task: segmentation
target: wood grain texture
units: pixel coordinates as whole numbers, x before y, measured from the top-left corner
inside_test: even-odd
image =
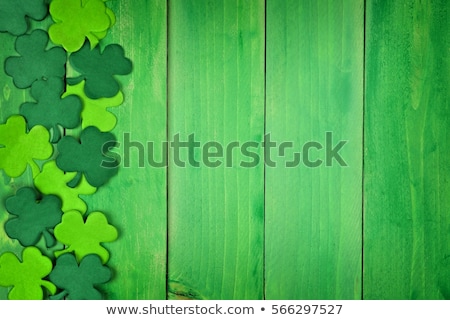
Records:
[[[139,167],[139,157],[136,148],[130,148],[130,168],[124,168],[124,151],[127,147],[123,137],[124,133],[130,133],[130,139],[144,144],[148,141],[153,141],[157,144],[166,140],[166,67],[167,48],[166,33],[167,27],[166,0],[139,0],[132,3],[124,1],[112,1],[107,3],[117,16],[117,23],[100,45],[116,43],[124,47],[126,56],[133,61],[133,73],[127,77],[120,77],[126,101],[121,107],[109,109],[118,117],[117,127],[113,131],[121,145],[115,152],[120,153],[122,157],[122,165],[117,176],[93,195],[83,197],[87,204],[89,212],[102,211],[119,231],[119,238],[115,243],[105,245],[112,255],[108,265],[114,272],[113,280],[100,288],[107,299],[166,299],[166,245],[167,239],[166,168],[151,168],[147,163],[147,154],[141,153],[144,164],[143,168]],[[4,122],[9,115],[18,113],[21,102],[30,101],[28,90],[17,90],[12,83],[12,79],[1,72],[0,77],[0,86],[2,90],[0,97],[0,122]],[[10,180],[2,174],[0,178],[0,217],[1,225],[6,221],[8,215],[4,208],[5,198],[14,194],[19,187],[33,185],[30,172],[19,178]],[[0,33],[0,61],[11,55],[17,55],[14,51],[14,37]],[[9,240],[2,226],[0,232],[0,252],[11,250],[19,254],[22,250],[17,241]],[[42,23],[35,23],[33,27],[40,27],[46,29],[51,22],[51,17]],[[0,298],[6,299],[8,289],[0,287]],[[67,134],[78,136],[81,128],[68,130]],[[162,157],[162,150],[155,149],[154,157],[158,159]],[[68,65],[68,74],[72,75],[73,71]]]
[[[450,138],[450,107],[449,103],[450,83],[450,5],[448,1],[406,1],[400,2],[369,0],[367,4],[366,105],[365,192],[364,279],[364,299],[450,299],[450,180]]]
[[[262,141],[264,129],[264,1],[258,0],[245,1],[235,0],[208,1],[204,0],[171,0],[169,13],[169,138],[179,133],[181,140],[186,141],[189,134],[194,133],[195,139],[203,144],[209,141],[217,141],[224,146],[230,142]],[[234,152],[232,168],[225,168],[225,163],[216,168],[209,168],[202,164],[198,169],[188,165],[184,168],[174,165],[172,152],[169,170],[169,299],[261,299],[263,295],[263,165],[261,161],[255,168],[240,168],[239,161],[248,159]],[[197,148],[196,160],[202,160]],[[187,159],[186,152],[181,152],[183,159]],[[261,158],[262,154],[260,149],[255,150]]]
[[[278,163],[276,168],[266,167],[266,262],[266,299],[361,299],[361,238],[362,166],[363,72],[364,12],[363,1],[283,1],[267,0],[267,133],[271,133],[271,141],[293,143],[296,152],[302,152],[302,145],[309,141],[316,141],[324,145],[326,132],[332,132],[335,146],[340,140],[349,140],[340,153],[349,167],[341,167],[334,161],[332,167],[327,167],[325,161],[325,149],[310,153],[311,162],[320,159],[324,161],[320,167],[311,168],[301,164],[294,168],[286,168],[285,162],[293,159],[292,149],[286,152],[286,157],[278,156],[275,148],[270,155]]]
[[[108,245],[111,255],[110,266],[115,270],[114,280],[103,287],[109,299],[166,299],[166,242],[167,237],[166,168],[154,168],[147,163],[147,153],[140,153],[136,147],[127,146],[125,133],[129,133],[131,141],[141,142],[145,147],[147,141],[152,141],[156,144],[166,140],[166,95],[167,17],[165,0],[138,0],[133,2],[123,1],[111,1],[110,5],[117,17],[117,24],[112,28],[109,36],[105,39],[105,43],[118,43],[124,47],[126,56],[133,61],[133,72],[128,78],[120,77],[126,101],[121,107],[110,109],[116,114],[118,121],[117,127],[113,131],[121,144],[122,164],[117,176],[95,194],[86,198],[90,210],[103,210],[112,222],[119,230],[120,238],[115,242]],[[161,159],[163,150],[155,148],[155,159]],[[130,150],[129,168],[125,167],[126,150]],[[139,166],[139,157],[144,160],[144,167]]]
[[[3,170],[0,170],[0,254],[6,251],[10,251],[20,255],[22,248],[18,241],[10,239],[7,235],[4,229],[4,224],[7,220],[9,215],[5,208],[5,199],[14,195],[19,188],[32,185],[33,183],[31,170],[29,167],[26,173],[18,178],[11,178],[6,175]],[[17,89],[14,85],[11,77],[7,76],[3,69],[3,64],[1,64],[0,77],[0,123],[4,124],[10,115],[18,114],[20,106],[24,101],[29,101],[29,93],[25,90]],[[14,49],[15,37],[8,34],[0,34],[0,61],[4,62],[6,58],[17,54]],[[6,299],[9,289],[0,286],[0,299]]]

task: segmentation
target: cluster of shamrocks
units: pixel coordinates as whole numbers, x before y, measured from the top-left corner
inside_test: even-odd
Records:
[[[115,22],[114,13],[105,5],[104,0],[52,0],[49,5],[47,0],[0,0],[0,32],[6,32],[16,37],[15,46],[18,55],[6,59],[4,66],[6,74],[12,77],[15,87],[30,90],[31,97],[36,101],[21,104],[19,113],[8,118],[4,124],[0,124],[0,167],[11,179],[23,175],[29,165],[32,170],[34,186],[22,188],[6,200],[5,205],[10,217],[3,227],[7,235],[25,247],[20,257],[8,251],[0,256],[0,286],[10,287],[8,299],[41,299],[47,297],[54,299],[100,299],[101,295],[94,286],[110,281],[111,271],[106,265],[109,259],[109,253],[101,243],[114,241],[118,236],[116,228],[112,226],[102,212],[88,212],[87,204],[78,196],[92,194],[119,171],[106,153],[105,146],[113,146],[116,138],[110,132],[116,125],[116,117],[106,109],[122,105],[123,95],[115,76],[129,74],[132,68],[131,61],[127,59],[121,46],[112,44],[101,50],[97,43],[107,35],[108,30]],[[30,20],[42,21],[50,14],[53,22],[47,32],[40,29],[30,31]],[[69,78],[66,73],[68,62],[77,76]],[[46,249],[45,254],[37,247],[43,238]],[[79,136],[70,136],[68,132],[78,132],[81,125]],[[42,160],[42,169],[36,162]],[[107,161],[109,165],[103,167],[103,161]]]

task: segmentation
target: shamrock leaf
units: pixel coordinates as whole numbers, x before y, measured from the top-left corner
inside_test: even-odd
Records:
[[[109,98],[113,97],[119,93],[121,87],[113,75],[124,75],[129,74],[132,70],[132,62],[124,56],[124,49],[120,46],[115,44],[107,45],[102,53],[98,47],[91,50],[86,43],[79,52],[73,53],[70,57],[70,62],[72,67],[82,75],[74,79],[67,79],[70,86],[80,82],[86,79],[85,88],[85,92],[88,97],[92,99],[96,99],[105,97]]]
[[[44,0],[23,0],[19,1],[15,0],[0,0],[0,32],[8,32],[15,36],[25,34],[28,28],[27,17],[31,18],[38,21],[43,20],[46,16],[48,12],[47,7]]]
[[[109,224],[104,214],[100,212],[94,212],[88,215],[85,223],[82,214],[77,211],[69,211],[64,214],[61,223],[55,227],[54,234],[58,241],[68,246],[65,250],[55,252],[56,257],[68,252],[74,252],[76,257],[79,261],[89,254],[97,254],[101,259],[104,264],[109,260],[109,253],[105,248],[101,246],[101,243],[106,242],[111,242],[117,239],[118,236],[116,228]]]
[[[96,46],[100,40],[106,36],[106,32],[115,21],[115,17],[111,10],[108,10],[103,0],[91,0],[87,1],[75,0],[53,0],[50,6],[50,13],[53,19],[56,23],[49,27],[49,32],[50,38],[54,43],[62,45],[68,52],[74,52],[79,50],[85,42],[85,39],[88,38],[92,47]]]
[[[55,159],[59,168],[65,171],[83,173],[88,183],[95,187],[99,187],[103,185],[113,176],[118,173],[118,165],[111,164],[111,158],[106,155],[107,147],[115,146],[116,142],[114,134],[101,132],[95,127],[88,127],[81,132],[80,137],[80,142],[73,137],[69,136],[63,137],[58,144],[59,156]]]
[[[45,126],[48,130],[52,129],[53,135],[52,142],[57,142],[60,138],[60,132],[58,125],[68,129],[72,129],[78,126],[80,122],[80,116],[82,107],[80,99],[74,95],[68,95],[64,98],[60,98],[64,91],[64,83],[62,79],[53,77],[46,81],[42,80],[34,82],[32,86],[31,93],[32,97],[36,99],[37,103],[24,103],[21,107],[21,114],[27,119],[28,127],[31,128],[37,125]]]
[[[107,266],[103,266],[99,257],[95,255],[89,255],[83,258],[79,266],[73,254],[65,254],[56,259],[56,265],[50,276],[50,280],[65,291],[55,296],[51,297],[51,299],[59,299],[66,298],[72,300],[98,300],[102,298],[101,294],[95,287],[95,285],[106,283],[111,279],[111,271]]]
[[[80,212],[85,213],[87,209],[86,203],[81,199],[80,200],[79,195],[88,195],[96,192],[96,188],[88,184],[83,176],[77,185],[73,187],[68,186],[67,184],[74,179],[77,173],[73,172],[67,172],[65,173],[57,167],[55,161],[51,161],[44,164],[42,172],[34,179],[36,188],[42,193],[48,195],[53,194],[59,197],[62,201],[62,211],[66,212],[70,210],[76,210]]]
[[[34,126],[27,134],[25,120],[22,116],[13,115],[7,120],[6,124],[0,125],[0,169],[4,169],[5,173],[11,177],[18,177],[24,173],[28,164],[32,167],[34,177],[39,172],[39,168],[33,159],[44,160],[50,158],[53,152],[53,148],[49,141],[50,135],[48,131],[42,126]]]
[[[24,246],[28,246],[35,245],[43,234],[46,241],[47,247],[51,247],[55,244],[55,240],[48,230],[53,229],[61,220],[62,213],[61,208],[61,200],[57,197],[53,195],[45,196],[39,199],[35,190],[31,188],[23,188],[18,190],[16,195],[6,200],[6,208],[9,213],[16,216],[8,220],[5,225],[5,230],[9,237],[16,239]]]
[[[43,292],[42,287],[45,287],[51,294],[55,294],[57,288],[50,282],[42,279],[48,275],[49,275],[52,269],[52,263],[50,259],[42,255],[38,248],[32,247],[28,247],[24,249],[22,262],[12,253],[8,252],[3,254],[0,258],[0,286],[9,287],[13,287],[9,293],[8,298],[12,300],[34,300],[43,299]]]
[[[114,128],[117,122],[115,115],[108,111],[107,108],[120,106],[123,102],[124,98],[123,93],[119,92],[115,97],[111,98],[90,99],[84,92],[84,88],[85,82],[83,81],[78,84],[73,86],[68,85],[66,92],[63,97],[70,95],[77,95],[81,100],[83,109],[81,114],[82,122],[82,127],[83,129],[90,126],[94,126],[103,132],[109,132]]]
[[[18,57],[10,57],[5,60],[5,72],[12,77],[15,85],[22,89],[30,87],[35,81],[52,77],[56,77],[63,78],[65,74],[65,66],[67,58],[65,51],[61,48],[53,48],[46,50],[48,42],[48,36],[46,32],[42,30],[35,30],[29,35],[24,35],[17,38],[15,45],[16,51],[22,56]]]

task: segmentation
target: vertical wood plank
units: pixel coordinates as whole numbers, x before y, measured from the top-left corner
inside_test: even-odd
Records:
[[[264,0],[222,0],[218,1],[196,0],[170,0],[169,12],[169,136],[171,140],[179,132],[181,141],[187,141],[189,135],[193,133],[202,146],[209,141],[216,141],[222,145],[226,156],[225,145],[231,142],[262,141],[264,129]],[[213,168],[201,163],[199,169],[187,164],[185,168],[175,165],[173,149],[169,166],[169,299],[259,299],[263,297],[263,165],[260,161],[256,167],[244,168],[239,165],[240,160],[249,160],[234,149],[232,168],[227,168],[224,161],[219,167]],[[195,160],[202,162],[201,150],[196,149]],[[262,159],[261,147],[252,150]],[[181,157],[187,161],[187,151],[181,151]]]
[[[135,148],[130,148],[130,168],[120,168],[119,174],[92,196],[83,197],[87,203],[90,211],[104,211],[109,219],[119,230],[120,237],[116,242],[104,245],[110,250],[111,258],[108,264],[114,271],[113,281],[101,287],[107,299],[166,299],[166,249],[167,233],[166,168],[151,168],[147,163],[147,153],[138,154]],[[129,132],[131,140],[141,142],[144,146],[147,141],[154,141],[156,145],[166,140],[166,121],[167,23],[166,0],[137,0],[132,2],[116,1],[108,3],[116,15],[117,22],[108,35],[102,42],[103,47],[109,43],[118,43],[124,47],[126,56],[133,61],[133,73],[128,77],[120,79],[124,89],[125,102],[121,107],[110,109],[118,117],[118,123],[114,131],[121,145],[121,152],[127,147],[122,136]],[[0,72],[0,122],[4,123],[9,116],[18,113],[20,105],[25,101],[31,101],[27,90],[20,90],[14,87],[12,79]],[[7,221],[8,215],[4,208],[5,199],[14,194],[18,188],[33,185],[30,171],[19,178],[11,180],[3,174],[0,175],[0,225]],[[14,37],[0,33],[0,61],[4,61],[6,57],[17,54],[14,50]],[[17,241],[10,240],[5,233],[3,227],[0,227],[0,252],[12,251],[18,254],[23,250]],[[38,27],[46,29],[51,22],[51,17],[40,23],[33,23]],[[6,299],[8,288],[0,288],[0,299]],[[163,157],[161,149],[155,148],[154,158],[159,159]],[[144,160],[144,168],[139,168],[139,157]],[[70,130],[75,133],[80,130]]]
[[[5,74],[3,64],[6,58],[18,55],[14,49],[16,37],[5,33],[1,33],[0,38],[0,124],[4,124],[10,116],[19,113],[20,104],[30,100],[28,90],[22,90],[15,87],[11,78]],[[7,198],[14,195],[18,189],[28,186],[33,186],[32,174],[30,168],[20,177],[11,179],[0,169],[0,254],[8,251],[13,252],[18,255],[22,252],[22,248],[18,241],[10,239],[6,233],[4,228],[4,224],[8,219],[9,215],[5,208],[5,202]],[[0,299],[7,299],[8,289],[0,286]]]
[[[129,77],[120,77],[125,97],[125,103],[118,108],[112,108],[118,119],[117,127],[113,131],[121,145],[117,152],[122,154],[122,163],[118,174],[106,185],[99,189],[95,195],[85,197],[90,211],[102,210],[119,230],[119,239],[115,242],[107,245],[112,255],[109,264],[114,270],[114,279],[103,287],[108,299],[166,299],[166,254],[167,218],[166,195],[166,168],[151,167],[147,161],[147,141],[152,141],[157,145],[166,140],[166,88],[167,20],[165,0],[137,0],[132,2],[122,1],[113,1],[108,4],[117,15],[117,21],[104,43],[118,43],[124,47],[126,56],[133,61],[133,72]],[[162,148],[154,148],[154,158],[159,159],[163,157]],[[145,146],[142,151],[130,145],[134,142],[138,142]],[[129,152],[129,168],[125,167],[125,155]],[[130,144],[123,135],[129,133]],[[140,158],[144,166],[139,166]]]
[[[369,0],[367,8],[366,101],[365,208],[364,265],[364,299],[450,299],[450,165],[450,107],[449,103],[450,91],[450,5],[448,1],[420,1],[412,0],[400,2]]]
[[[266,299],[361,299],[362,138],[363,126],[363,72],[364,8],[363,1],[303,1],[289,0],[285,1],[267,0],[267,132],[276,143],[292,142],[295,148],[286,150],[283,158],[281,149],[273,148],[269,159],[277,163],[275,168],[268,165],[266,171]],[[294,159],[293,151],[303,153],[303,144],[315,140],[324,146],[322,150],[313,149],[309,155],[310,161],[323,160],[322,165],[313,168],[301,163],[293,168],[287,168],[286,162]],[[332,132],[333,148],[342,140],[348,141],[339,153],[349,166],[343,168],[334,159],[331,167],[326,165],[326,132]]]

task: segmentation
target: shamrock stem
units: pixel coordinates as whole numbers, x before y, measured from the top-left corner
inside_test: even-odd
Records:
[[[66,82],[67,84],[72,85],[72,86],[77,84],[84,80],[84,76],[83,75],[73,78],[66,78]]]
[[[33,179],[37,177],[36,176],[40,174],[40,169],[38,165],[32,160],[28,162],[32,170],[32,173]]]
[[[57,289],[55,285],[52,283],[48,281],[44,280],[41,281],[41,286],[45,288],[49,291],[51,295],[53,295],[55,294]]]
[[[54,246],[56,242],[55,238],[47,231],[49,230],[45,230],[44,229],[43,234],[46,244],[47,248],[50,248]]]
[[[74,188],[78,186],[82,178],[82,174],[81,172],[77,172],[77,175],[67,184],[70,188]]]
[[[63,291],[57,294],[50,297],[51,300],[63,300],[67,294],[68,294],[66,290]]]
[[[52,127],[53,137],[52,135],[51,143],[55,143],[59,141],[61,137],[61,133],[58,126],[56,125]]]

